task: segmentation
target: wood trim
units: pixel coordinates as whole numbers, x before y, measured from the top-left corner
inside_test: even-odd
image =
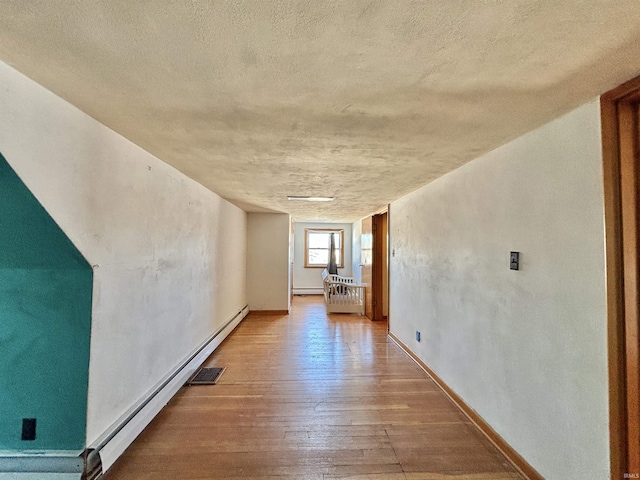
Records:
[[[529,480],[544,480],[544,478],[481,417],[460,397],[432,370],[413,352],[400,340],[393,334],[389,331],[388,336],[395,343],[412,359],[416,362],[435,383],[486,437],[509,461],[519,473]]]
[[[378,215],[383,214],[388,212],[388,208],[389,204],[383,206],[372,214],[373,215]]]
[[[626,97],[638,98],[640,95],[640,76],[630,80],[608,92],[601,96],[601,105],[605,103],[609,104],[614,103]]]
[[[634,106],[634,126],[635,130],[634,141],[634,193],[635,197],[634,234],[635,284],[634,298],[635,302],[631,307],[635,321],[627,322],[625,327],[626,339],[627,369],[627,398],[628,418],[628,444],[633,447],[630,448],[628,466],[630,473],[640,473],[640,310],[640,195],[640,101],[636,100]]]
[[[287,315],[289,314],[289,310],[250,310],[250,314],[254,315]]]
[[[391,253],[392,249],[391,228],[391,204],[387,204],[387,209],[387,275],[387,293],[388,305],[387,303],[388,314],[386,319],[387,321],[387,330],[389,334],[391,327],[391,260],[392,256]]]
[[[618,103],[619,141],[621,183],[620,190],[622,200],[622,234],[625,337],[626,376],[627,448],[627,473],[640,473],[640,442],[638,410],[639,381],[638,376],[638,346],[639,290],[640,282],[638,268],[638,182],[637,142],[638,132],[637,104],[624,101]]]
[[[625,352],[623,307],[624,301],[623,291],[622,242],[622,225],[617,111],[615,99],[603,95],[601,102],[602,141],[603,149],[603,170],[606,268],[608,348],[610,451],[610,468],[611,478],[622,478],[626,470],[626,453],[624,448],[626,435],[626,415],[624,378],[626,369],[624,363]]]
[[[344,251],[345,247],[344,238],[344,229],[332,228],[305,228],[304,245],[304,268],[326,268],[328,265],[309,265],[308,260],[308,232],[327,232],[340,233],[340,261],[337,266],[337,268],[344,268]]]
[[[609,366],[610,453],[611,463],[610,470],[611,478],[623,478],[625,474],[635,474],[640,472],[640,408],[637,403],[640,389],[638,331],[640,327],[640,314],[638,307],[640,296],[640,274],[638,270],[639,242],[639,219],[640,213],[638,175],[640,167],[638,106],[640,101],[640,76],[601,96],[601,107],[606,254],[608,343]]]

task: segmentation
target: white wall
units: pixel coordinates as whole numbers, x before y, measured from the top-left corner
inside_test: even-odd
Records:
[[[539,472],[549,480],[573,478],[609,479],[608,415],[603,203],[599,104],[596,100],[470,163],[391,204],[391,280],[391,330],[429,366]],[[509,270],[509,251],[521,251],[521,271]],[[415,342],[415,330],[422,331],[422,343]]]
[[[6,65],[0,62],[0,151],[51,215],[94,267],[94,279],[87,443],[92,443],[205,340],[245,305],[246,237],[246,214]]]
[[[294,269],[293,280],[294,294],[322,294],[323,288],[321,273],[323,269],[317,268],[305,268],[304,263],[305,247],[305,229],[344,229],[344,268],[338,268],[338,274],[345,276],[352,276],[352,224],[344,223],[318,223],[296,222],[294,228]]]
[[[250,310],[288,310],[290,297],[289,281],[290,263],[289,255],[290,219],[289,214],[248,213],[247,261],[247,294]]]

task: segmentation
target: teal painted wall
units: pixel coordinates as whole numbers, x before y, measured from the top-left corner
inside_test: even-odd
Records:
[[[92,293],[92,269],[72,243],[22,182],[4,158],[0,154],[0,450],[83,450],[85,445]],[[21,441],[22,418],[37,418],[37,436],[35,441]]]

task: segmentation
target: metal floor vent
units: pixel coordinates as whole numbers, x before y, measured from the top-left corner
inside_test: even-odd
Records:
[[[195,385],[207,385],[216,384],[223,372],[225,371],[226,367],[222,367],[220,368],[202,368],[196,372],[196,373],[186,384],[190,386]]]

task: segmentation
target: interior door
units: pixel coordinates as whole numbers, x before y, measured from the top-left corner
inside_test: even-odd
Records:
[[[373,242],[373,219],[371,216],[361,220],[361,277],[362,285],[365,286],[365,315],[372,320],[374,319],[373,314],[372,292]]]

